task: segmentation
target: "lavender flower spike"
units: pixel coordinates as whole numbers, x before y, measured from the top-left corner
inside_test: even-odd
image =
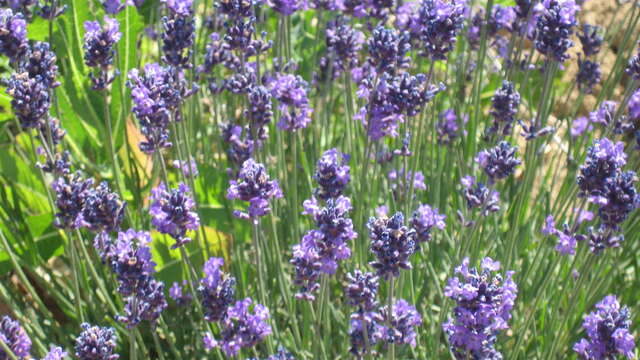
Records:
[[[117,339],[115,330],[113,328],[94,326],[84,322],[81,326],[83,330],[79,336],[75,339],[75,356],[80,360],[114,360],[119,359],[119,354],[114,354],[117,344]]]
[[[506,178],[514,172],[516,166],[520,165],[521,161],[515,157],[517,151],[517,147],[511,146],[507,141],[502,141],[495,147],[487,150],[483,150],[477,154],[475,161],[484,169],[485,173],[489,176],[490,182]]]
[[[32,342],[18,321],[14,320],[8,316],[4,316],[0,321],[0,340],[20,359],[28,358],[31,348]],[[9,355],[5,353],[1,347],[0,349],[0,359],[9,359]]]
[[[224,263],[224,259],[212,257],[204,264],[203,271],[205,275],[201,280],[198,289],[200,295],[205,316],[206,321],[220,321],[225,318],[227,310],[235,298],[235,285],[236,281],[233,277],[225,275],[221,269]]]
[[[512,279],[514,272],[508,270],[504,279],[501,274],[497,273],[500,269],[500,263],[487,257],[482,260],[480,272],[475,268],[469,268],[469,259],[465,258],[460,266],[455,269],[456,276],[450,278],[444,292],[445,296],[454,300],[457,304],[453,310],[455,319],[450,319],[444,324],[443,328],[449,339],[452,351],[457,358],[464,359],[469,355],[475,359],[501,359],[502,355],[494,347],[499,331],[509,329],[508,323],[517,294],[517,286]]]
[[[117,193],[111,191],[106,181],[104,181],[95,188],[88,191],[86,197],[84,206],[80,215],[77,221],[83,226],[96,233],[104,231],[108,232],[115,231],[119,229],[123,219],[126,205],[126,202],[122,201]]]
[[[393,343],[397,345],[408,344],[412,347],[416,347],[416,338],[417,336],[415,328],[422,324],[422,318],[414,306],[410,305],[407,301],[400,299],[394,303],[392,314],[390,313],[388,307],[386,305],[381,311],[382,315],[385,320],[385,324],[389,324],[392,326],[383,326],[382,332],[384,340],[388,343]]]
[[[221,339],[216,343],[228,357],[234,357],[243,348],[250,348],[255,346],[271,333],[271,328],[267,321],[269,317],[269,312],[267,308],[260,304],[254,304],[252,313],[250,309],[252,302],[251,298],[246,298],[237,302],[227,310],[227,314],[222,323]]]
[[[278,100],[279,104],[279,108],[281,115],[280,120],[277,125],[279,129],[293,131],[305,128],[311,121],[311,116],[312,110],[309,104],[307,93],[307,83],[300,76],[296,76],[289,74],[279,75],[278,77],[270,83],[270,89],[272,96]]]
[[[55,346],[51,346],[50,350],[47,354],[42,360],[63,360],[67,358],[68,354],[62,347]]]
[[[339,153],[336,148],[325,151],[317,163],[316,173],[313,176],[314,180],[318,183],[319,187],[313,193],[321,199],[326,200],[330,198],[336,198],[342,194],[346,186],[350,180],[350,168],[348,164],[349,158],[347,155]]]
[[[83,47],[85,51],[84,59],[87,66],[98,68],[98,75],[90,74],[94,90],[103,90],[114,80],[114,76],[108,76],[108,67],[113,64],[115,53],[115,46],[121,37],[118,21],[105,15],[104,20],[105,24],[103,28],[97,21],[88,21],[84,23],[85,31]]]
[[[3,8],[0,11],[0,54],[7,56],[11,62],[15,63],[26,53],[28,45],[27,38],[27,24],[24,16],[20,13],[14,13],[11,9]]]
[[[431,240],[431,231],[434,227],[443,231],[446,225],[445,222],[446,216],[438,213],[438,209],[432,208],[428,205],[422,204],[415,211],[411,219],[411,225],[416,231],[416,238],[417,242],[416,247],[418,251],[421,243],[425,243]]]
[[[458,32],[462,29],[463,25],[465,9],[465,2],[461,1],[423,0],[422,2],[415,22],[418,29],[419,39],[422,44],[421,55],[429,57],[434,60],[445,60],[449,52],[453,50]]]
[[[577,352],[579,357],[586,360],[598,360],[615,359],[621,356],[630,359],[635,358],[634,352],[635,344],[633,335],[630,330],[631,324],[631,314],[627,306],[621,306],[615,295],[608,295],[600,303],[596,304],[596,311],[591,313],[586,316],[583,323],[583,327],[586,331],[588,337],[582,339],[574,345],[573,350]]]
[[[370,249],[376,257],[376,261],[371,262],[370,265],[376,269],[378,275],[386,279],[400,276],[400,269],[411,269],[412,267],[409,261],[409,257],[415,253],[416,245],[416,231],[404,225],[404,215],[399,212],[390,218],[371,218],[367,225],[369,232],[369,236],[371,240]]]
[[[248,212],[234,211],[234,215],[239,218],[246,219],[253,219],[255,222],[260,217],[268,214],[271,210],[269,206],[269,201],[273,198],[281,198],[283,195],[276,179],[271,181],[263,164],[256,163],[253,159],[248,159],[243,163],[236,180],[230,180],[230,185],[227,192],[227,198],[232,199],[237,199],[249,202]]]
[[[152,190],[151,200],[152,202],[149,210],[152,217],[152,223],[157,230],[164,234],[168,234],[177,241],[172,247],[172,249],[178,248],[191,241],[186,235],[187,230],[197,230],[200,225],[199,215],[194,211],[195,203],[190,194],[190,190],[187,185],[180,183],[177,189],[170,189],[169,192],[163,182],[159,186]]]
[[[561,63],[568,59],[567,50],[573,45],[573,41],[569,39],[574,32],[574,28],[577,24],[576,14],[580,9],[574,0],[543,0],[544,10],[537,20],[536,29],[537,36],[535,42],[535,46],[537,50],[548,58]]]

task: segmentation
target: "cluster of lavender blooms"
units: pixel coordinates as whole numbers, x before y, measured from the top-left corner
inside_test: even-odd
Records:
[[[544,236],[553,236],[557,237],[557,244],[555,248],[561,255],[574,255],[578,242],[586,239],[586,235],[579,234],[576,230],[565,223],[562,230],[556,228],[554,216],[550,215],[545,219],[545,223],[541,231]]]
[[[223,320],[227,309],[235,299],[235,287],[236,279],[230,276],[226,276],[221,270],[225,260],[221,258],[211,258],[204,264],[203,271],[205,276],[201,280],[198,289],[205,316],[205,320],[213,322]]]
[[[317,81],[321,82],[333,80],[338,78],[344,73],[348,73],[359,64],[358,54],[361,50],[364,43],[364,34],[350,26],[344,17],[339,17],[328,22],[325,29],[326,54],[320,59],[319,64],[320,69]]]
[[[478,182],[475,177],[468,175],[461,179],[461,183],[463,187],[463,193],[468,209],[472,209],[479,208],[482,216],[487,216],[491,213],[496,212],[500,210],[499,200],[499,192],[486,186],[483,182]]]
[[[92,187],[94,179],[84,179],[80,172],[62,176],[52,182],[51,186],[55,196],[54,203],[59,211],[55,215],[54,225],[62,229],[70,230],[84,227],[95,233],[110,232],[119,230],[124,214],[126,203],[122,201],[116,193],[111,192],[106,182],[103,182],[96,187]]]
[[[404,169],[397,170],[393,169],[388,172],[387,177],[390,183],[390,187],[393,193],[394,199],[397,201],[402,201],[409,193],[411,189],[416,190],[426,190],[425,178],[423,173],[420,171],[416,171],[414,175],[412,171],[405,172]]]
[[[172,247],[173,250],[191,241],[186,235],[188,230],[196,231],[200,225],[199,215],[194,211],[195,203],[193,199],[190,195],[190,188],[181,182],[176,189],[168,189],[163,182],[151,191],[151,195],[150,199],[151,203],[149,211],[152,218],[152,225],[161,233],[169,235],[177,241]]]
[[[359,87],[357,93],[358,97],[366,99],[366,103],[353,118],[362,122],[368,135],[372,140],[377,141],[386,136],[397,137],[399,124],[405,122],[408,117],[413,117],[419,114],[424,106],[434,98],[436,94],[444,89],[443,83],[438,86],[430,84],[430,80],[423,74],[412,75],[404,70],[410,64],[406,53],[411,49],[409,33],[394,30],[379,26],[373,32],[367,43],[369,57],[364,65],[352,70],[352,75]]]
[[[168,10],[168,16],[164,16],[162,19],[163,30],[162,35],[162,41],[163,61],[173,67],[180,68],[189,68],[192,66],[190,61],[191,55],[191,50],[195,37],[195,20],[193,17],[193,0],[163,0]]]
[[[301,77],[290,74],[278,74],[276,78],[269,82],[268,85],[272,95],[279,103],[278,108],[280,114],[280,118],[277,125],[279,129],[291,131],[295,131],[307,127],[311,120],[312,109],[309,105],[307,93],[308,84]]]
[[[227,199],[236,199],[248,202],[249,204],[247,211],[242,211],[238,210],[234,211],[234,216],[243,219],[250,219],[256,224],[260,217],[267,215],[271,210],[269,205],[269,201],[274,198],[281,198],[283,195],[277,180],[271,180],[265,169],[264,165],[256,162],[251,157],[243,163],[241,168],[238,173],[237,179],[229,181],[230,185],[227,192]]]
[[[201,281],[198,290],[207,321],[219,322],[221,327],[220,339],[216,341],[208,331],[203,338],[204,346],[208,350],[218,346],[229,357],[236,356],[242,348],[250,348],[255,346],[271,333],[271,328],[267,321],[269,317],[269,312],[267,308],[259,303],[252,306],[253,301],[249,298],[233,302],[235,298],[235,279],[224,274],[221,269],[224,263],[222,258],[210,258],[205,264],[203,269],[205,276]]]
[[[92,88],[95,90],[105,90],[110,83],[115,79],[115,75],[109,75],[109,67],[113,64],[114,58],[116,52],[115,47],[122,35],[119,30],[119,25],[116,19],[105,16],[103,26],[97,21],[88,21],[84,23],[85,32],[84,39],[84,48],[85,52],[84,59],[86,65],[92,68],[97,68],[97,75],[90,73],[89,75],[93,84]]]
[[[436,124],[436,128],[438,140],[438,143],[447,145],[453,143],[458,138],[466,134],[466,130],[463,129],[468,120],[468,115],[456,114],[455,110],[450,108],[440,113],[438,122]]]
[[[579,58],[578,61],[579,69],[577,75],[577,80],[580,90],[586,93],[591,93],[594,86],[600,82],[601,74],[600,66],[597,62],[587,59],[590,57],[595,57],[599,52],[603,40],[602,36],[598,34],[600,29],[596,26],[585,24],[579,36],[582,46],[582,48],[585,59]]]
[[[538,51],[546,56],[549,61],[556,61],[561,63],[569,58],[567,51],[574,44],[570,38],[574,31],[577,21],[576,15],[580,8],[574,0],[546,0],[542,2],[544,9],[537,19],[536,30],[535,46]]]
[[[162,312],[167,306],[164,293],[164,283],[154,279],[155,269],[155,264],[152,260],[149,246],[151,238],[148,232],[138,231],[131,229],[124,232],[119,232],[115,243],[105,234],[98,236],[94,245],[105,263],[109,264],[119,283],[118,291],[127,299],[124,309],[124,314],[116,317],[130,328],[137,326],[143,319],[154,325]]]
[[[596,311],[589,314],[584,318],[583,327],[587,333],[587,338],[583,338],[574,345],[573,349],[581,359],[589,360],[612,359],[617,358],[620,356],[630,359],[635,358],[634,352],[635,344],[633,336],[630,329],[631,325],[631,314],[627,306],[621,306],[615,295],[608,295],[600,303],[596,304]]]
[[[317,228],[309,231],[303,236],[299,244],[293,246],[293,257],[290,261],[295,271],[294,284],[300,287],[300,291],[296,294],[297,298],[313,301],[315,297],[314,293],[319,289],[319,279],[323,274],[330,275],[335,274],[339,262],[350,257],[352,253],[347,243],[356,238],[357,234],[353,229],[353,224],[348,215],[352,208],[350,199],[342,194],[350,179],[350,170],[348,163],[348,156],[340,153],[336,148],[325,151],[318,161],[316,171],[313,177],[319,186],[314,191],[314,196],[303,203],[304,209],[303,213],[312,217]],[[323,207],[317,198],[325,202]]]
[[[414,38],[418,39],[418,48],[422,56],[426,56],[434,60],[446,60],[448,53],[452,51],[456,42],[457,35],[462,28],[466,10],[465,1],[422,0],[416,14],[412,18],[409,25],[409,28]]]
[[[22,13],[13,11],[12,9],[2,8],[0,11],[0,54],[8,57],[12,63],[17,63],[24,55],[28,49],[26,21]]]
[[[386,280],[399,277],[401,269],[407,270],[412,268],[408,258],[416,252],[416,230],[409,227],[404,224],[404,215],[399,212],[389,218],[371,218],[367,224],[370,240],[370,249],[376,258],[376,260],[369,263],[376,271],[377,275],[382,277]]]
[[[432,237],[432,230],[435,228],[442,230],[444,230],[446,226],[445,219],[446,221],[446,216],[439,213],[437,208],[433,208],[426,204],[421,204],[414,212],[410,221],[411,225],[416,232],[416,250],[420,251],[420,244],[426,243],[430,241]]]
[[[115,330],[113,328],[94,326],[84,322],[81,326],[83,330],[75,341],[75,356],[81,360],[93,360],[97,359],[104,360],[114,360],[119,359],[119,355],[115,352],[117,344],[117,339]]]
[[[614,143],[606,138],[594,141],[592,146],[588,148],[585,163],[580,166],[577,182],[579,189],[579,197],[586,197],[589,202],[599,205],[598,214],[602,222],[602,228],[618,232],[621,223],[625,221],[629,214],[640,205],[640,197],[634,187],[638,177],[634,171],[623,171],[627,156],[624,152],[624,146],[622,142]]]
[[[481,167],[489,179],[489,184],[493,184],[498,180],[504,179],[514,173],[516,167],[521,164],[521,161],[515,157],[518,148],[505,141],[501,141],[498,145],[493,148],[480,151],[476,156],[475,160]]]
[[[14,355],[20,359],[27,358],[30,352],[32,343],[31,340],[21,326],[18,321],[14,320],[8,316],[4,316],[0,321],[0,339],[11,351]],[[9,359],[9,355],[0,347],[0,358],[5,359]]]
[[[518,111],[518,107],[520,104],[520,94],[516,91],[513,83],[505,80],[500,88],[495,93],[492,99],[492,107],[490,113],[492,117],[493,121],[492,125],[486,131],[485,138],[491,138],[495,133],[501,138],[510,134]]]
[[[152,154],[164,148],[170,148],[172,144],[169,139],[169,125],[171,120],[180,121],[180,104],[197,90],[196,86],[189,88],[183,72],[175,68],[163,67],[156,63],[152,63],[144,66],[143,74],[137,69],[132,69],[128,75],[127,85],[130,89],[134,104],[132,110],[138,121],[145,139],[139,143],[140,150],[148,154]]]
[[[517,294],[517,286],[512,279],[514,271],[507,271],[505,278],[499,273],[500,267],[499,262],[487,257],[482,260],[480,271],[475,268],[469,268],[469,259],[465,258],[460,266],[456,267],[455,272],[456,276],[450,278],[445,289],[445,295],[457,302],[454,311],[454,319],[450,319],[442,326],[448,337],[452,352],[457,359],[466,359],[469,355],[476,359],[501,359],[502,357],[495,345],[499,332],[509,328],[508,324]]]

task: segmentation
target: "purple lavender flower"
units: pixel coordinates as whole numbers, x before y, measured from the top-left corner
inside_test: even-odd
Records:
[[[104,90],[114,80],[114,76],[108,75],[108,69],[113,63],[114,57],[116,52],[115,47],[116,43],[120,40],[121,36],[119,29],[119,25],[116,19],[104,16],[104,27],[97,21],[88,21],[84,23],[85,31],[83,47],[85,51],[84,59],[87,66],[92,67],[98,67],[98,75],[90,74],[94,90]]]
[[[112,15],[116,15],[120,12],[126,7],[127,3],[128,2],[123,3],[122,4],[120,0],[101,0],[101,2],[104,8],[106,13]]]
[[[190,62],[191,50],[195,37],[195,22],[192,7],[193,0],[163,0],[166,4],[169,11],[169,15],[162,18],[163,31],[162,36],[163,43],[162,47],[163,55],[162,60],[166,63],[175,67],[182,68],[189,68],[192,66]]]
[[[628,75],[633,77],[634,80],[640,80],[640,48],[637,53],[629,60],[628,65],[625,71]]]
[[[48,115],[51,104],[51,99],[49,93],[49,88],[45,82],[40,77],[31,78],[27,72],[17,73],[12,74],[7,86],[6,93],[12,97],[11,104],[13,112],[18,119],[22,128],[26,130],[41,127]]]
[[[453,50],[458,32],[462,29],[463,25],[465,9],[465,3],[461,1],[454,1],[450,2],[439,0],[422,0],[415,22],[415,26],[419,28],[418,37],[421,43],[421,48],[420,55],[429,57],[433,60],[446,60],[448,53]]]
[[[87,191],[82,211],[78,217],[77,222],[95,233],[104,231],[109,232],[118,230],[123,219],[126,205],[126,202],[122,201],[117,193],[111,191],[108,186],[107,182],[102,182],[97,187]]]
[[[82,211],[89,191],[93,183],[93,179],[83,179],[79,172],[78,173],[62,176],[52,182],[51,186],[55,194],[55,204],[58,210],[55,214],[54,226],[63,229],[74,229],[83,226],[79,218]]]
[[[487,29],[489,36],[493,36],[502,30],[512,31],[514,23],[517,17],[516,11],[514,7],[507,6],[503,6],[498,4],[493,6],[492,10],[492,14],[487,25]]]
[[[133,328],[143,321],[149,321],[153,329],[162,312],[168,306],[164,294],[164,283],[156,280],[150,277],[146,277],[138,286],[134,295],[128,298],[124,308],[124,315],[116,316],[117,320],[126,324],[127,328]]]
[[[269,317],[269,312],[267,308],[260,304],[253,305],[253,314],[250,310],[252,301],[249,297],[243,300],[237,301],[234,305],[228,308],[227,315],[222,322],[222,330],[220,335],[221,339],[216,344],[227,356],[232,357],[236,355],[243,348],[250,348],[255,346],[271,333],[271,328],[267,321]]]
[[[411,48],[409,41],[409,34],[406,32],[400,32],[380,26],[373,30],[371,36],[367,42],[368,47],[369,63],[379,72],[388,72],[392,74],[398,70],[407,66],[410,60],[406,55]]]
[[[414,212],[411,221],[411,225],[416,231],[416,238],[417,242],[416,247],[418,251],[421,243],[425,243],[431,241],[431,231],[434,227],[443,231],[446,225],[445,220],[446,216],[438,213],[438,208],[432,208],[428,205],[422,203]]]
[[[3,316],[0,322],[0,339],[14,354],[19,359],[24,359],[29,357],[32,343],[30,339],[18,321],[14,320],[8,316]],[[0,358],[5,359],[9,359],[9,355],[0,347]]]
[[[193,299],[190,293],[183,289],[188,285],[185,279],[180,286],[179,282],[174,282],[169,291],[169,296],[175,301],[178,306],[186,306],[190,304]]]
[[[206,320],[212,322],[217,321],[221,321],[226,315],[227,310],[234,300],[235,296],[235,287],[236,281],[234,277],[225,275],[221,269],[224,263],[224,259],[212,257],[203,265],[203,271],[205,275],[201,280],[198,288],[198,292],[200,296]]]
[[[247,93],[248,107],[244,112],[245,117],[249,119],[251,127],[257,130],[258,139],[266,139],[267,135],[267,130],[265,127],[272,121],[273,115],[271,99],[271,94],[267,88],[263,86],[252,86]]]
[[[191,157],[190,161],[184,160],[185,161],[175,160],[172,162],[172,166],[177,169],[181,170],[184,176],[188,178],[191,177],[196,178],[199,174],[195,158]]]
[[[591,61],[579,59],[578,61],[579,69],[577,75],[578,88],[589,95],[592,91],[593,86],[599,83],[601,78],[601,74],[600,65],[596,62]]]
[[[267,0],[267,5],[277,12],[285,16],[291,15],[297,11],[306,8],[306,2],[302,0]]]
[[[631,324],[631,315],[628,307],[621,305],[615,295],[608,295],[600,303],[596,304],[596,311],[590,313],[584,318],[583,327],[587,333],[587,338],[582,338],[579,342],[574,345],[573,350],[576,351],[581,359],[593,360],[617,359],[619,355],[630,359],[635,358],[634,352],[635,344],[633,335],[630,330]]]
[[[593,126],[591,125],[589,119],[586,117],[582,116],[577,118],[573,121],[572,126],[570,132],[571,136],[575,138],[581,135],[586,131],[590,131],[593,130]]]
[[[347,298],[346,303],[351,306],[357,307],[357,312],[351,317],[366,320],[367,314],[375,310],[378,304],[376,299],[379,286],[378,276],[370,272],[364,273],[358,269],[357,269],[347,275],[347,285],[344,291]]]
[[[149,233],[142,231],[138,232],[129,228],[126,232],[119,232],[117,240],[110,249],[106,252],[105,257],[109,262],[113,271],[117,278],[119,285],[118,291],[124,296],[131,296],[136,292],[141,283],[154,274],[156,264],[153,262],[149,245],[151,238]]]
[[[358,55],[364,43],[364,34],[361,32],[352,28],[344,17],[339,17],[334,20],[328,22],[325,33],[327,50],[327,54],[320,59],[321,74],[324,75],[324,80],[335,79],[339,77],[343,72],[349,71],[358,65]]]
[[[409,344],[412,348],[416,346],[416,339],[417,335],[415,329],[422,324],[422,318],[415,308],[406,301],[402,299],[395,300],[391,314],[387,306],[383,307],[381,311],[382,316],[385,320],[384,324],[390,324],[390,326],[383,326],[381,330],[383,340],[388,343],[393,343],[397,345]]]
[[[604,101],[596,111],[590,112],[589,118],[592,123],[599,123],[607,126],[613,122],[616,111],[617,106],[618,106],[617,102],[608,100],[609,101]]]
[[[278,108],[281,114],[278,124],[278,128],[284,130],[294,131],[305,128],[311,121],[311,116],[312,110],[309,105],[307,94],[307,84],[300,76],[296,76],[289,74],[280,74],[270,83],[270,90],[273,97],[278,100],[279,104]]]
[[[143,74],[137,69],[133,69],[129,72],[127,86],[131,89],[131,93],[134,103],[132,110],[140,124],[142,133],[146,139],[139,144],[140,149],[147,154],[151,154],[163,148],[167,148],[173,146],[169,140],[169,132],[168,127],[172,114],[178,122],[180,118],[179,108],[184,99],[193,94],[197,90],[195,86],[189,89],[183,73],[175,69],[162,67],[155,63],[145,65]]]
[[[372,313],[372,316],[370,320],[364,321],[353,317],[350,321],[349,335],[351,344],[350,352],[354,355],[360,358],[364,356],[366,352],[371,352],[371,347],[383,338],[383,327],[380,325],[384,320],[379,313]],[[365,325],[367,330],[366,335],[369,341],[365,341]]]
[[[337,149],[333,148],[324,152],[318,161],[313,178],[318,184],[318,188],[314,189],[314,195],[323,200],[340,197],[350,180],[349,156],[341,153]]]
[[[404,215],[399,212],[390,218],[371,218],[367,225],[369,232],[369,236],[371,240],[370,249],[376,257],[376,261],[370,262],[370,265],[376,270],[378,275],[388,280],[392,277],[398,277],[400,274],[400,269],[411,269],[412,267],[409,261],[409,257],[415,253],[416,247],[416,231],[404,225]]]
[[[503,179],[511,175],[515,171],[515,167],[521,164],[521,161],[515,157],[518,148],[505,141],[501,141],[496,147],[487,150],[483,150],[478,153],[475,160],[483,169],[488,176],[491,182]]]
[[[75,356],[80,360],[114,360],[119,359],[119,354],[114,354],[117,344],[117,339],[115,329],[108,327],[91,326],[89,323],[83,323],[81,326],[83,330],[75,341]]]
[[[609,179],[614,177],[626,163],[626,155],[624,152],[624,145],[622,142],[612,143],[607,137],[599,140],[595,140],[593,145],[587,149],[587,157],[584,164],[580,166],[579,173],[577,177],[577,183],[580,190],[579,197],[588,196],[589,201],[600,204],[606,202],[604,195],[606,183]]]
[[[499,193],[486,187],[483,183],[477,182],[473,176],[465,176],[461,181],[463,188],[463,192],[467,205],[468,209],[480,208],[482,216],[487,216],[489,213],[496,212],[500,209],[499,202]]]
[[[271,210],[269,206],[269,201],[273,198],[281,198],[283,195],[276,179],[271,181],[263,164],[256,163],[253,159],[248,159],[243,163],[236,180],[230,180],[230,185],[227,192],[227,199],[236,199],[249,202],[248,212],[234,211],[235,216],[242,219],[253,219],[255,222],[260,217],[268,214]]]
[[[468,116],[464,115],[460,116],[460,120],[455,110],[450,108],[444,111],[439,114],[439,120],[436,124],[438,139],[438,144],[450,144],[463,134],[466,134],[466,131],[460,131],[460,127],[466,124],[468,120]]]
[[[167,9],[172,13],[177,15],[187,17],[193,15],[193,0],[163,0],[162,2],[166,4]]]
[[[395,199],[402,199],[409,191],[412,185],[414,190],[426,190],[425,178],[423,173],[420,171],[416,171],[415,174],[411,171],[405,173],[405,169],[396,170],[394,169],[388,173],[388,177],[393,194]]]
[[[348,242],[356,238],[358,234],[353,231],[353,224],[351,219],[347,217],[349,212],[352,208],[350,199],[344,196],[340,196],[336,199],[331,198],[326,201],[326,206],[322,208],[315,207],[314,212],[309,214],[314,218],[317,229],[311,230],[304,235],[301,242],[304,248],[315,247],[318,257],[317,261],[321,263],[320,272],[331,275],[336,272],[339,261],[349,258],[352,252],[348,246]]]
[[[492,99],[492,107],[490,114],[493,118],[493,125],[487,130],[487,134],[493,134],[497,133],[501,136],[506,136],[510,133],[518,111],[518,107],[520,103],[520,95],[516,90],[514,84],[505,80],[502,84],[501,88],[497,90]]]
[[[346,8],[343,0],[312,0],[310,4],[312,8],[317,9],[321,9],[331,11],[342,11],[346,10]]]
[[[627,108],[630,120],[633,121],[640,119],[640,90],[636,90],[632,95],[629,100],[628,103],[628,108]]]
[[[222,131],[222,138],[224,142],[228,144],[227,150],[226,151],[229,162],[234,165],[235,168],[239,167],[252,156],[256,147],[256,143],[251,137],[251,133],[249,127],[243,127],[230,123],[221,125]]]
[[[600,29],[598,26],[588,25],[590,24],[585,24],[582,28],[582,32],[578,36],[582,45],[583,52],[585,56],[589,56],[598,54],[600,52],[600,48],[603,41],[603,36],[599,35]]]
[[[225,14],[231,18],[245,18],[250,17],[254,15],[254,8],[259,2],[255,0],[221,0],[215,3],[215,7],[221,12],[219,13]]]
[[[42,360],[63,360],[68,357],[68,353],[61,347],[51,345],[50,350],[47,354]]]
[[[480,272],[475,268],[469,268],[469,259],[465,258],[460,266],[455,269],[455,276],[449,279],[444,295],[456,301],[454,312],[455,320],[450,318],[442,327],[448,336],[452,351],[457,359],[466,359],[470,354],[473,358],[482,359],[498,359],[502,358],[494,347],[499,331],[509,329],[508,323],[517,294],[517,286],[512,279],[514,271],[506,271],[506,279],[499,273],[500,263],[487,257],[482,260]]]
[[[615,176],[606,180],[599,199],[599,206],[598,214],[602,221],[603,225],[614,230],[618,230],[621,223],[624,222],[630,213],[640,206],[640,197],[635,188],[635,184],[639,179],[634,171],[627,171],[625,172],[617,172]]]
[[[26,52],[28,48],[26,22],[23,15],[19,12],[14,14],[13,10],[6,8],[2,8],[0,11],[0,53],[8,57],[12,63],[17,63]]]
[[[292,253],[292,258],[290,262],[294,267],[294,271],[295,275],[293,279],[294,285],[300,287],[299,291],[295,294],[296,298],[301,300],[314,301],[315,297],[314,293],[320,288],[319,279],[322,274],[322,268],[323,264],[318,249],[313,241],[303,238],[301,242],[293,246]]]
[[[543,0],[544,10],[537,20],[536,29],[537,35],[535,41],[536,49],[550,59],[557,61],[561,63],[568,59],[567,50],[574,44],[570,38],[577,23],[576,14],[580,9],[574,0]]]
[[[599,254],[603,251],[608,248],[618,248],[624,240],[624,235],[621,233],[614,233],[609,229],[603,226],[597,228],[589,227],[588,231],[588,235],[590,251],[595,254]]]
[[[434,98],[436,94],[444,89],[444,85],[437,86],[427,84],[427,80],[424,74],[413,76],[407,73],[393,76],[385,72],[380,76],[375,84],[371,83],[366,92],[369,99],[368,104],[361,108],[354,118],[361,121],[367,130],[368,134],[375,142],[385,136],[396,137],[399,124],[405,121],[406,116],[415,116],[420,112],[423,106]],[[368,80],[363,82],[362,86],[366,87]]]
[[[177,189],[171,189],[167,191],[166,184],[162,183],[152,190],[150,211],[153,226],[161,233],[168,234],[177,241],[172,247],[172,249],[178,248],[191,241],[186,235],[187,230],[197,230],[200,225],[199,215],[194,211],[195,203],[190,194],[191,191],[187,185],[180,183]]]
[[[220,35],[219,33],[215,32],[209,36],[210,41],[207,43],[203,63],[198,69],[198,73],[211,73],[218,64],[226,64],[230,60],[232,55],[230,51],[229,46]]]
[[[37,41],[30,46],[22,64],[21,63],[21,68],[28,73],[30,78],[43,82],[46,87],[51,89],[61,85],[56,79],[58,68],[56,64],[57,59],[55,53],[52,51],[49,43]]]

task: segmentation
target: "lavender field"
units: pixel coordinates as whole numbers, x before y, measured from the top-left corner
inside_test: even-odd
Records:
[[[640,197],[637,173],[640,163],[640,0],[0,0],[0,360],[231,359],[274,360],[311,359],[574,359],[605,360],[637,358],[635,339],[640,330]]]

